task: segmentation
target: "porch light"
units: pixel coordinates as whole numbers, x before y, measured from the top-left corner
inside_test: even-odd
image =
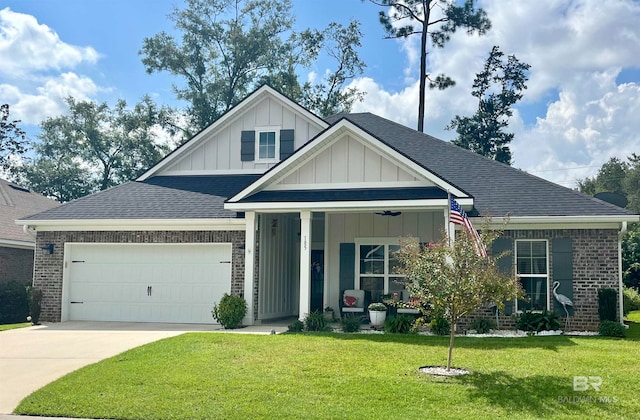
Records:
[[[48,254],[53,254],[54,250],[54,245],[52,242],[41,247],[42,250],[47,251],[48,251]]]

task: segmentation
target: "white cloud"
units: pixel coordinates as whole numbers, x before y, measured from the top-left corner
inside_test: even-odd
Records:
[[[47,26],[39,23],[35,17],[30,15],[14,12],[7,7],[0,11],[0,54],[3,58],[0,62],[0,73],[8,77],[17,78],[24,77],[32,73],[50,70],[58,70],[74,67],[81,63],[86,62],[91,64],[96,63],[99,57],[98,53],[91,47],[81,47],[70,45],[61,41],[57,33]]]
[[[86,100],[97,93],[99,88],[89,77],[79,76],[72,72],[68,72],[57,76],[46,79],[43,84],[35,89],[33,93],[26,92],[13,85],[5,84],[0,84],[0,96],[5,101],[11,104],[11,110],[12,118],[18,119],[25,124],[37,125],[47,117],[54,117],[61,114],[66,108],[65,98],[72,96],[77,100]]]
[[[493,29],[485,36],[469,36],[463,31],[456,33],[444,49],[430,49],[428,57],[432,74],[444,73],[455,79],[458,85],[444,91],[427,91],[425,128],[428,133],[449,140],[456,135],[443,129],[455,115],[468,115],[474,112],[477,104],[470,94],[473,79],[482,66],[492,46],[497,44],[505,54],[514,54],[521,60],[531,65],[530,81],[522,104],[532,104],[551,98],[545,115],[540,115],[533,126],[525,126],[518,111],[511,120],[510,129],[517,134],[513,145],[515,166],[570,187],[575,187],[575,180],[593,175],[611,156],[625,157],[638,150],[640,135],[640,83],[616,84],[616,78],[622,69],[640,68],[640,3],[630,0],[614,0],[606,2],[595,0],[548,0],[542,8],[538,2],[486,0],[480,3],[492,21]],[[363,78],[351,83],[368,93],[363,103],[354,105],[354,111],[370,111],[415,128],[418,97],[417,70],[415,66],[417,41],[410,40],[402,44],[409,61],[406,74],[415,73],[414,79],[405,78],[405,87],[397,92],[390,92],[371,79]]]

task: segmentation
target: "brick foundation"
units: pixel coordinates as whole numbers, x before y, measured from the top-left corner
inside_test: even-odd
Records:
[[[68,242],[79,243],[226,243],[232,243],[231,293],[240,296],[244,295],[244,253],[245,231],[240,231],[77,231],[59,231],[55,232],[37,232],[34,278],[34,286],[44,290],[41,321],[56,322],[61,322],[62,289],[64,258],[64,244]],[[54,251],[51,255],[47,250],[40,249],[46,244],[54,244]],[[257,293],[257,283],[253,294]]]

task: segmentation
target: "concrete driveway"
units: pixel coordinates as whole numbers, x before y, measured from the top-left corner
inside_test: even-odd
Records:
[[[213,331],[217,326],[210,325],[198,325],[134,323],[66,322],[31,327],[0,332],[0,415],[12,413],[21,400],[37,389],[77,369],[115,355],[132,348],[165,338],[175,336],[190,331]]]

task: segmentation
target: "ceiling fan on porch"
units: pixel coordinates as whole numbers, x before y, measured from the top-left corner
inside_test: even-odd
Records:
[[[392,216],[394,217],[402,214],[402,212],[398,211],[392,211],[386,210],[382,212],[376,212],[377,215],[386,216]]]

